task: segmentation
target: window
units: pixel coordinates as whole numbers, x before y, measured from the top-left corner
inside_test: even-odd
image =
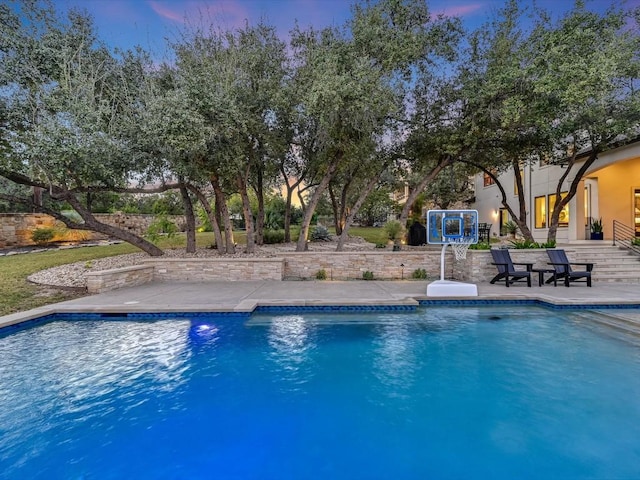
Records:
[[[569,206],[567,203],[560,213],[559,217],[558,226],[561,227],[567,227],[569,222]],[[556,198],[556,194],[550,194],[548,198],[549,211],[553,214],[553,208],[555,204]],[[567,192],[561,192],[561,198],[566,198]]]
[[[535,197],[534,201],[535,209],[535,228],[546,228],[546,196],[538,196],[540,197]]]
[[[486,187],[494,184],[495,183],[493,178],[487,173],[485,171],[484,175],[483,173],[484,187]]]

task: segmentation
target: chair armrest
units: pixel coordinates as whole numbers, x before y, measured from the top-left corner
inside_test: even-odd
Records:
[[[589,272],[593,270],[594,263],[589,263],[587,262],[583,263],[577,262],[579,263],[571,262],[570,261],[570,265],[577,265],[586,266],[587,270]]]
[[[526,263],[516,262],[512,262],[514,266],[515,265],[526,266],[526,270],[528,271],[532,271],[534,263]]]
[[[502,266],[508,266],[508,263],[503,263],[491,262],[491,265]]]
[[[562,273],[566,273],[569,272],[570,266],[570,264],[569,263],[557,262],[546,262],[550,265],[553,265],[554,267],[559,266],[565,267],[564,268],[562,272]]]

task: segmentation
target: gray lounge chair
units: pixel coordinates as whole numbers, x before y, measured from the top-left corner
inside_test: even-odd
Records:
[[[533,263],[516,263],[512,262],[509,251],[505,249],[490,249],[493,259],[492,264],[496,266],[499,273],[489,282],[492,284],[504,278],[506,287],[508,287],[516,281],[526,280],[528,287],[531,287],[531,278]],[[526,270],[516,270],[514,265],[526,266]]]
[[[549,265],[553,265],[555,272],[552,277],[545,282],[548,283],[562,279],[564,282],[565,286],[569,287],[571,282],[579,281],[583,278],[586,282],[588,287],[592,286],[591,274],[594,264],[592,263],[583,263],[569,262],[569,261],[564,250],[560,249],[548,249],[547,252],[550,260]],[[587,270],[577,271],[572,269],[572,265],[584,266]]]

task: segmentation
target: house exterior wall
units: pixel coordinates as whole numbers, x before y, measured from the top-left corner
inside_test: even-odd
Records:
[[[612,238],[613,219],[632,227],[634,226],[633,203],[633,197],[634,189],[640,189],[640,157],[632,159],[611,164],[589,175],[590,180],[597,181],[598,189],[598,199],[599,207],[597,217],[603,219],[604,238]]]
[[[587,239],[589,235],[586,218],[603,218],[604,239],[612,239],[613,234],[612,227],[614,219],[633,228],[633,191],[640,188],[640,141],[601,154],[588,171],[579,185],[576,195],[569,203],[569,226],[559,226],[556,238],[558,242]],[[547,196],[555,193],[558,181],[565,172],[563,167],[556,165],[541,165],[537,162],[525,166],[523,179],[528,225],[536,241],[546,241],[548,228],[535,228],[534,202],[536,197]],[[474,179],[476,201],[473,208],[479,211],[479,222],[493,223],[492,232],[499,233],[499,224],[498,210],[502,208],[501,195],[497,185],[484,186],[483,175],[478,173]],[[514,191],[514,175],[512,170],[508,170],[498,177],[507,194],[507,201],[517,214],[519,209],[518,198]],[[578,166],[563,183],[561,191],[568,191]],[[585,205],[585,187],[589,193],[590,201]]]

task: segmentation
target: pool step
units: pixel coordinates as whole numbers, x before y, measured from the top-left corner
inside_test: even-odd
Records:
[[[598,332],[603,332],[609,336],[627,341],[640,346],[640,312],[633,310],[607,311],[601,310],[595,310],[586,312],[573,312],[572,318],[580,323],[589,327],[598,327]]]

